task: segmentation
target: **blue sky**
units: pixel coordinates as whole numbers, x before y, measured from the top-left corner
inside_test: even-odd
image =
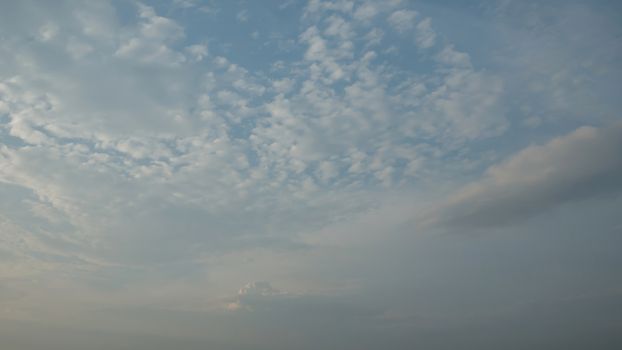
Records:
[[[53,349],[413,349],[525,349],[610,348],[622,343],[620,269],[622,164],[620,4],[606,1],[275,1],[5,1],[0,3],[0,337],[8,350]]]

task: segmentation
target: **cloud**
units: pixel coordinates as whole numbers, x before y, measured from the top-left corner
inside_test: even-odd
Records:
[[[477,228],[494,227],[511,225],[569,202],[587,199],[598,196],[615,195],[622,189],[622,125],[618,123],[605,128],[581,127],[567,135],[558,137],[545,144],[529,146],[506,160],[489,168],[481,179],[465,187],[446,201],[437,212],[436,220],[443,224],[456,228]]]
[[[233,301],[226,304],[226,309],[233,311],[244,309],[252,311],[252,304],[253,304],[259,301],[263,298],[278,296],[284,296],[288,293],[283,293],[278,290],[273,288],[269,282],[265,281],[255,281],[247,284],[240,289],[237,294],[236,300]]]
[[[328,1],[314,0],[310,0],[305,8],[304,12],[303,17],[307,17],[316,15],[320,13],[328,11],[332,11],[344,13],[349,14],[353,11],[354,3],[353,1],[345,0]]]
[[[303,338],[311,338],[316,334],[323,334],[329,329],[340,332],[351,332],[356,330],[356,326],[361,325],[373,331],[381,326],[380,310],[368,307],[361,303],[357,303],[353,298],[346,295],[301,293],[289,293],[276,290],[267,282],[254,282],[248,284],[239,291],[234,302],[226,304],[226,309],[235,316],[247,322],[253,322],[264,319],[266,328],[278,327],[284,331],[298,333]],[[341,336],[333,339],[325,339],[327,344],[343,341]],[[308,340],[305,340],[304,344],[308,344]]]
[[[196,44],[186,47],[185,49],[191,56],[195,61],[202,61],[208,54],[208,49],[207,45],[203,44]]]
[[[238,296],[271,296],[281,294],[278,290],[272,287],[269,282],[265,281],[258,281],[249,283],[243,287],[238,291]]]
[[[247,22],[249,18],[249,14],[247,10],[242,10],[236,14],[236,20],[239,22]]]
[[[455,50],[453,46],[449,45],[444,47],[437,55],[437,60],[441,63],[451,66],[456,67],[470,67],[471,65],[470,58],[468,54]]]
[[[402,9],[404,10],[398,10],[394,12],[388,17],[388,21],[391,26],[400,33],[404,33],[413,29],[415,25],[414,21],[417,15],[417,11]]]
[[[145,5],[139,4],[138,16],[141,20],[137,29],[137,33],[131,33],[128,38],[121,45],[116,52],[117,56],[125,58],[137,60],[143,63],[152,63],[168,65],[177,65],[185,62],[185,56],[167,45],[185,36],[184,31],[182,27],[170,19],[157,15],[154,9]]]
[[[374,3],[368,2],[365,3],[357,7],[353,15],[353,16],[356,20],[363,21],[368,21],[375,17],[379,12]]]
[[[586,77],[616,76],[615,49],[604,49],[606,61],[595,47],[609,42],[616,32],[594,31],[606,38],[574,62],[572,51],[562,51],[564,68],[534,59],[535,72],[545,73],[533,86],[513,77],[528,71],[521,66],[508,75],[488,52],[508,54],[487,35],[478,35],[492,25],[474,11],[464,24],[425,16],[443,12],[424,4],[418,15],[411,1],[316,1],[255,9],[253,4],[223,5],[218,16],[195,0],[128,5],[119,1],[34,3],[26,1],[0,3],[0,227],[0,281],[25,295],[10,314],[75,325],[115,308],[124,310],[100,323],[123,331],[128,324],[142,330],[214,338],[224,331],[228,343],[247,342],[240,348],[304,348],[351,349],[412,347],[412,324],[427,319],[422,309],[451,308],[451,303],[429,303],[430,297],[447,293],[460,305],[460,289],[482,285],[490,260],[468,260],[497,243],[467,243],[468,237],[424,237],[412,234],[411,219],[426,213],[439,224],[465,228],[510,225],[567,202],[619,191],[619,129],[594,118],[593,125],[539,146],[532,146],[501,162],[429,213],[421,209],[439,200],[447,189],[460,186],[504,154],[515,152],[517,143],[546,140],[576,125],[554,117],[524,90],[550,91],[559,107],[573,98],[565,88],[585,85]],[[242,31],[235,14],[252,14],[253,30]],[[387,321],[385,310],[398,310],[405,322]],[[527,45],[526,56],[538,58],[539,47]],[[617,92],[603,84],[596,91],[603,96]],[[549,37],[560,48],[567,35]],[[611,220],[591,228],[621,227]],[[452,310],[440,325],[462,311]],[[616,110],[610,102],[598,112]],[[186,320],[183,324],[171,323],[171,316]],[[466,274],[451,273],[459,264]],[[526,42],[504,39],[504,45]],[[275,281],[246,283],[259,278]]]
[[[127,8],[123,21],[112,4],[61,12],[12,34],[17,39],[6,42],[1,50],[25,57],[12,63],[15,75],[0,82],[5,139],[2,151],[2,180],[30,190],[36,198],[28,198],[40,214],[50,206],[68,227],[58,228],[38,227],[33,232],[51,230],[74,244],[63,247],[67,257],[81,250],[90,260],[134,265],[157,261],[169,263],[197,259],[203,254],[247,248],[251,244],[263,247],[300,249],[295,234],[308,232],[361,211],[376,201],[374,191],[411,185],[414,178],[426,175],[426,165],[447,155],[449,150],[502,133],[505,125],[500,103],[504,87],[494,75],[461,65],[459,60],[435,60],[437,52],[425,57],[434,70],[423,75],[388,63],[384,50],[393,43],[381,41],[387,27],[356,23],[351,16],[358,7],[348,1],[332,3],[310,2],[306,9],[321,12],[323,17],[303,18],[304,28],[293,45],[301,58],[283,62],[273,77],[235,62],[244,61],[224,54],[219,42],[200,38],[198,43],[179,19],[162,15],[162,8],[142,5]],[[12,43],[45,23],[57,23],[56,39],[30,50]],[[169,243],[159,248],[137,249],[154,240]],[[49,56],[58,57],[58,69],[45,69]],[[413,10],[403,10],[394,19],[413,17]],[[399,3],[377,11],[392,12]],[[356,39],[369,33],[366,45]],[[82,50],[77,43],[86,43],[91,48]],[[16,225],[26,225],[27,220],[19,220]],[[59,175],[52,177],[39,168]],[[470,57],[453,50],[454,55]]]
[[[383,31],[378,28],[374,28],[371,30],[364,36],[367,41],[367,46],[374,46],[380,44],[382,39],[384,35]]]
[[[431,18],[425,18],[417,24],[415,36],[416,40],[417,46],[424,49],[432,47],[435,43],[436,37],[436,32],[432,29],[431,22]]]
[[[622,66],[618,64],[622,58],[622,52],[618,44],[622,29],[613,13],[619,9],[608,11],[592,6],[587,2],[573,1],[558,4],[533,1],[509,1],[495,5],[495,25],[490,30],[495,32],[498,42],[506,43],[498,52],[498,58],[494,61],[501,64],[509,82],[514,85],[512,94],[530,102],[523,106],[527,114],[538,114],[543,117],[543,125],[572,120],[578,123],[607,123],[617,119],[622,104],[615,91],[622,76]],[[581,26],[584,30],[577,30],[577,26]]]
[[[326,20],[328,24],[327,28],[325,29],[324,34],[328,36],[337,36],[343,39],[347,39],[351,38],[354,34],[351,27],[350,23],[345,21],[343,18],[336,16],[331,16]]]

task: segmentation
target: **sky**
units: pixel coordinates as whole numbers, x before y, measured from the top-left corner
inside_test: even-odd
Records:
[[[147,350],[425,349],[622,349],[622,65],[622,5],[616,1],[451,0],[169,1],[18,1],[0,0],[0,339],[2,350]]]

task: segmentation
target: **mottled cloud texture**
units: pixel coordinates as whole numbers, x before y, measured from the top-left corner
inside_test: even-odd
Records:
[[[562,349],[613,348],[622,345],[620,271],[622,163],[620,7],[616,2],[551,1],[436,2],[327,0],[265,2],[180,0],[170,1],[7,1],[0,3],[0,337],[3,349],[272,349]]]

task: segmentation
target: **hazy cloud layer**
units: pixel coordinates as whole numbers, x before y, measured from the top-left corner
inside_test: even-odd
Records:
[[[620,191],[622,187],[622,128],[620,121],[621,43],[620,6],[614,2],[504,1],[480,3],[345,0],[272,3],[180,0],[169,2],[14,1],[0,3],[0,338],[8,350],[51,349],[333,349],[578,348],[621,343],[617,310],[620,304]]]

